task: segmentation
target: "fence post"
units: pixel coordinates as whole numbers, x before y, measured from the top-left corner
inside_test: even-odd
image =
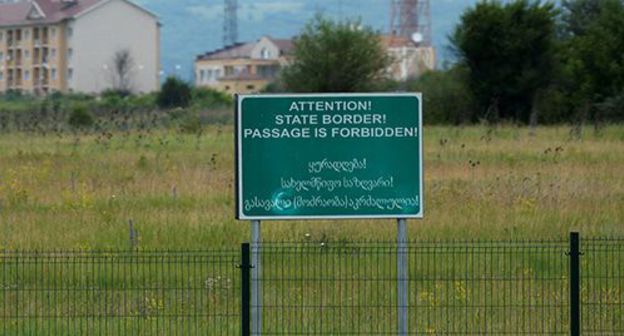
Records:
[[[251,267],[250,260],[250,243],[243,243],[241,246],[241,263],[240,267],[241,271],[241,336],[247,336],[251,335],[250,303],[250,283],[251,285],[250,272]]]
[[[580,236],[578,232],[570,232],[570,249],[569,253],[570,259],[570,336],[579,336],[581,333],[581,324],[580,289]]]
[[[398,219],[397,223],[398,227],[397,242],[397,279],[398,331],[398,335],[404,336],[408,334],[408,280],[407,239],[407,230],[406,219]]]
[[[261,222],[259,221],[252,221],[251,263],[251,327],[252,335],[259,336],[262,332],[262,287],[260,283],[261,269]]]

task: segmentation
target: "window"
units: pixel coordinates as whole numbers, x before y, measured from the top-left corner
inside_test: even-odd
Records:
[[[3,76],[4,76],[2,71],[0,71],[0,80],[3,80]]]
[[[51,78],[52,80],[56,80],[57,75],[57,71],[56,68],[52,68],[51,71]]]
[[[51,48],[50,51],[50,59],[55,59],[56,55],[56,50],[55,48]]]
[[[0,52],[0,62],[3,61],[4,57],[3,52]]]
[[[4,36],[2,35],[4,35],[2,31],[0,31],[0,41],[2,41]]]
[[[200,82],[205,82],[206,80],[206,70],[200,70]]]
[[[73,55],[73,50],[72,48],[68,48],[67,54],[67,58],[69,62],[72,59]]]
[[[73,28],[71,27],[67,27],[66,34],[69,37],[73,36]]]
[[[51,38],[56,38],[56,28],[51,28],[50,32]]]
[[[271,52],[265,47],[261,49],[261,58],[263,59],[267,59],[271,58]]]
[[[30,57],[30,51],[28,50],[26,50],[25,49],[24,54],[25,59],[29,59]]]
[[[30,78],[30,74],[29,70],[26,70],[24,73],[24,80],[29,80]]]
[[[25,29],[24,32],[24,38],[25,40],[29,40],[30,38],[30,31],[29,29]]]
[[[251,90],[255,89],[255,86],[254,85],[248,85],[245,87],[249,90]]]
[[[67,78],[68,80],[72,80],[73,78],[73,68],[68,68],[67,74]]]

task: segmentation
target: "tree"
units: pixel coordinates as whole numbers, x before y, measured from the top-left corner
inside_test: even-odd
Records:
[[[562,24],[561,26],[564,38],[574,36],[582,35],[586,33],[589,27],[596,19],[599,15],[601,10],[601,5],[605,0],[563,0],[561,5],[563,10],[562,20]]]
[[[608,119],[613,120],[624,120],[624,53],[624,2],[620,0],[571,0],[564,2],[563,29],[565,38],[563,51],[565,83],[566,90],[580,120],[590,119],[597,123]]]
[[[192,97],[191,88],[187,83],[174,77],[168,77],[162,87],[157,97],[157,105],[162,108],[187,107],[189,106]]]
[[[294,40],[294,59],[292,64],[283,71],[282,80],[287,90],[298,92],[350,92],[374,90],[376,81],[383,78],[385,72],[390,63],[390,58],[381,43],[380,36],[368,27],[362,27],[358,21],[337,22],[318,16],[306,25],[302,33]]]
[[[129,49],[123,49],[116,52],[113,57],[113,67],[111,73],[111,79],[113,90],[124,96],[130,94],[132,90],[132,74],[134,66],[134,61]]]
[[[452,124],[457,125],[477,121],[474,114],[474,105],[472,101],[472,96],[466,84],[466,69],[461,66],[455,66],[449,69],[434,71],[430,71],[417,78],[409,80],[405,83],[405,87],[408,91],[419,92],[423,92],[423,103],[426,113],[424,116],[424,122],[428,124]]]
[[[483,1],[462,14],[461,20],[450,39],[459,57],[460,64],[468,69],[468,83],[478,108],[480,117],[492,120],[505,119],[525,122],[529,122],[535,98],[539,91],[547,88],[551,81],[555,62],[555,22],[556,10],[552,4],[520,0],[505,4],[495,1]]]

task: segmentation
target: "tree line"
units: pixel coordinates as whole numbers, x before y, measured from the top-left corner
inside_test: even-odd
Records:
[[[507,122],[532,125],[541,124],[570,123],[578,127],[591,122],[598,128],[606,122],[624,122],[624,0],[562,0],[558,3],[534,0],[484,0],[465,11],[448,39],[454,59],[441,68],[403,82],[397,82],[388,78],[388,70],[393,61],[382,44],[379,33],[355,20],[334,21],[319,15],[309,22],[295,39],[292,60],[265,92],[333,92],[412,91],[424,92],[424,122],[431,124],[455,124]],[[173,77],[167,79],[158,93],[136,97],[121,85],[99,97],[89,97],[90,105],[97,105],[99,110],[122,111],[187,108],[203,109],[230,104],[232,98],[212,90],[193,88],[186,82]],[[57,98],[38,101],[30,99],[15,99],[14,93],[6,93],[0,100],[0,121],[7,120],[7,111],[27,110],[46,111],[48,100],[53,107],[62,107]]]
[[[580,123],[591,122],[598,126],[604,122],[624,122],[624,8],[624,0],[564,0],[559,4],[540,1],[517,0],[513,1],[483,1],[466,10],[448,40],[455,58],[451,64],[402,83],[393,82],[385,77],[385,71],[392,61],[384,51],[377,33],[369,27],[362,27],[358,21],[335,22],[319,17],[310,22],[296,39],[293,64],[284,71],[280,81],[272,86],[270,90],[298,92],[335,92],[404,90],[424,92],[426,122],[452,124],[483,122],[508,122],[528,124],[547,123]]]

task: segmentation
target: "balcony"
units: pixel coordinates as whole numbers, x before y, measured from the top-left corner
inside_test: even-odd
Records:
[[[9,87],[18,88],[22,86],[22,81],[20,80],[8,80],[7,83],[7,87]]]
[[[46,79],[36,79],[33,81],[33,85],[39,87],[44,87],[49,86],[49,81],[46,77]]]

